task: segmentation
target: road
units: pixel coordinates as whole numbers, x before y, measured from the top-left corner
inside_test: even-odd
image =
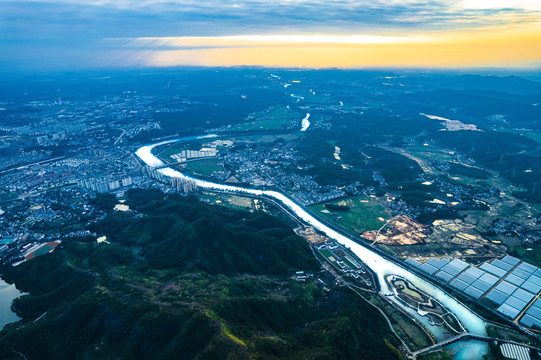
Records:
[[[11,168],[0,171],[0,174],[15,170],[19,170],[36,165],[42,164],[46,163],[60,160],[66,158],[66,156],[59,156],[61,157],[57,157],[40,161],[24,165],[15,168]]]
[[[115,141],[113,144],[113,145],[117,145],[117,144],[122,138],[126,133],[126,130],[124,129],[122,129],[122,133],[120,135]]]
[[[374,240],[371,244],[372,247],[377,241],[378,237],[380,233],[383,229],[384,228],[394,220],[401,215],[396,215],[398,216],[395,216],[389,220],[382,226],[377,230],[376,235]]]

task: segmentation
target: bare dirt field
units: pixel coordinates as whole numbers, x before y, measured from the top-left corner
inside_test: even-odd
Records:
[[[361,236],[371,241],[375,241],[379,244],[394,245],[400,246],[401,245],[407,245],[424,244],[426,238],[430,232],[430,228],[413,220],[413,219],[406,215],[399,215],[382,228],[378,231],[368,231],[363,233]]]

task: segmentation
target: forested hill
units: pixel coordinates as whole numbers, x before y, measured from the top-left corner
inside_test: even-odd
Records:
[[[206,205],[193,197],[167,196],[158,191],[131,190],[126,203],[134,210],[126,213],[111,211],[113,201],[105,196],[97,199],[96,205],[109,209],[106,218],[92,227],[98,235],[106,235],[109,243],[97,243],[95,237],[81,238],[63,242],[53,253],[35,258],[16,267],[9,266],[1,269],[5,278],[30,294],[17,299],[13,304],[24,319],[0,332],[0,359],[20,359],[19,352],[29,359],[356,359],[387,359],[395,357],[392,345],[397,343],[382,317],[369,305],[345,289],[335,289],[327,292],[313,282],[300,283],[289,279],[289,273],[296,270],[319,271],[319,265],[305,241],[279,220],[264,214],[230,210],[223,207]]]
[[[210,206],[200,202],[194,197],[183,198],[177,195],[164,196],[159,192],[154,192],[134,190],[130,192],[128,204],[134,209],[144,214],[142,218],[135,218],[120,212],[113,213],[100,224],[96,225],[94,231],[107,235],[113,242],[125,245],[143,247],[141,254],[151,266],[158,268],[176,268],[186,271],[199,270],[214,274],[234,274],[243,273],[288,275],[288,270],[297,269],[313,270],[318,268],[318,264],[305,242],[298,238],[289,227],[277,219],[262,213],[253,213],[234,211],[218,206]]]

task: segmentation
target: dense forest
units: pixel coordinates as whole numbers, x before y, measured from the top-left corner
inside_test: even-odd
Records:
[[[109,242],[98,243],[93,236],[65,241],[53,253],[35,258],[16,267],[8,266],[1,269],[4,278],[29,294],[16,300],[13,304],[23,319],[0,332],[0,353],[3,359],[18,359],[21,352],[28,359],[249,359],[359,359],[388,359],[394,357],[396,341],[380,314],[348,289],[340,288],[325,291],[314,282],[297,282],[289,278],[292,271],[319,272],[320,268],[305,241],[279,220],[264,214],[232,210],[199,202],[196,198],[164,194],[158,191],[131,190],[127,194],[127,202],[132,210],[126,213],[112,211],[113,199],[106,194],[97,198],[95,204],[108,210],[108,216],[92,226],[97,236],[106,235]]]

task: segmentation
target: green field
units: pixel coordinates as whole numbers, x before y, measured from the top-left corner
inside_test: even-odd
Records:
[[[536,266],[541,266],[541,246],[534,244],[532,244],[525,247],[519,246],[515,246],[514,248],[517,254],[520,259],[525,261]]]
[[[252,208],[253,203],[253,199],[250,197],[240,196],[222,193],[216,193],[203,191],[198,195],[200,199],[204,199],[211,203],[216,204],[227,207],[231,209],[240,210],[247,210]]]
[[[160,158],[166,161],[175,161],[171,156],[179,153],[182,151],[187,149],[187,145],[183,142],[179,142],[177,143],[169,144],[159,148],[155,151],[153,152]]]
[[[428,174],[433,175],[440,175],[444,173],[433,166],[433,161],[448,161],[451,159],[451,155],[441,149],[431,146],[416,145],[414,146],[410,146],[404,149],[394,147],[382,146],[383,149],[405,156],[418,163],[421,168]]]
[[[333,258],[333,254],[327,249],[323,249],[319,251],[321,252],[320,253],[327,258]]]
[[[363,196],[356,196],[336,201],[330,201],[325,203],[313,205],[310,208],[314,213],[328,221],[339,224],[358,233],[366,231],[379,229],[390,217],[388,211],[374,198]],[[346,205],[350,207],[350,211],[337,211],[321,212],[326,209],[324,204]],[[384,219],[383,222],[380,218]]]
[[[402,151],[419,160],[416,160],[423,169],[426,172],[432,175],[437,175],[444,174],[446,173],[434,167],[434,163],[441,162],[452,162],[457,159],[456,155],[452,154],[448,150],[437,147],[430,145],[427,146],[423,145],[416,145],[412,146],[409,146]]]
[[[397,333],[407,344],[412,350],[418,350],[429,346],[433,344],[426,332],[414,321],[391,304],[385,299],[383,297],[371,294],[369,298],[370,302],[383,310],[391,320],[394,329]]]
[[[405,150],[416,157],[431,161],[437,160],[435,161],[451,161],[455,160],[457,156],[450,153],[450,151],[429,144],[428,146],[422,145],[418,145],[408,146]]]
[[[72,197],[71,200],[73,202],[77,204],[83,204],[83,200],[80,198],[76,197]]]
[[[209,159],[204,159],[193,161],[188,162],[185,164],[185,168],[191,171],[196,174],[203,176],[209,176],[215,171],[219,171],[223,170],[222,166],[218,164],[217,158],[207,158]]]
[[[304,96],[304,102],[302,99],[301,102],[316,104],[337,105],[338,105],[339,102],[333,99],[328,98],[328,97],[317,95],[316,91],[316,95],[306,92],[301,92],[301,94],[295,94],[297,95]]]
[[[178,145],[174,145],[167,149],[157,154],[159,158],[160,158],[166,161],[171,162],[171,161],[175,162],[175,161],[171,156],[179,153],[186,148],[179,144]]]
[[[541,144],[541,132],[530,132],[526,131],[523,133],[519,133],[535,141],[540,144]]]
[[[263,134],[243,136],[237,136],[233,137],[223,138],[225,140],[230,140],[236,143],[249,143],[247,144],[256,143],[269,143],[275,141],[279,139],[283,139],[285,141],[292,141],[298,138],[302,133],[299,132],[291,134]]]
[[[299,124],[304,115],[300,113],[296,112],[291,112],[286,108],[279,107],[281,108],[276,109],[265,115],[260,117],[253,121],[233,126],[227,129],[229,131],[239,131],[262,130],[273,130],[280,129],[285,126],[289,123],[291,119],[299,119]]]
[[[354,270],[358,270],[359,268],[352,263],[346,258],[344,257],[343,259],[342,257],[342,261],[347,264],[350,268]]]
[[[310,126],[312,126],[317,123],[327,121],[330,119],[330,116],[316,113],[310,113],[311,115],[309,119],[312,125]],[[332,142],[332,140],[328,141],[331,142]],[[332,144],[333,146],[335,145],[333,144]],[[334,142],[335,144],[335,141]]]
[[[540,144],[541,144],[541,132],[539,131],[523,131],[508,129],[497,129],[497,131],[502,132],[511,133],[525,136],[535,141]]]
[[[45,245],[43,246],[32,253],[33,254],[31,255],[38,256],[46,254],[51,251],[54,247],[50,245]]]
[[[184,150],[199,150],[204,144],[209,142],[208,139],[193,139],[188,141],[181,141],[169,144],[162,145],[154,149],[153,152],[155,154],[160,158],[166,161],[177,161],[169,157],[179,153]]]

